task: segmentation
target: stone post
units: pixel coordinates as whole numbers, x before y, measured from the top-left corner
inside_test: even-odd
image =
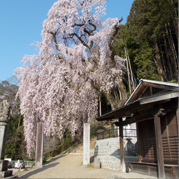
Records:
[[[4,160],[5,153],[5,149],[7,136],[7,129],[8,125],[7,127],[10,118],[9,117],[10,110],[10,106],[8,102],[6,100],[2,100],[4,101],[0,103],[0,177],[8,177],[12,175],[12,170],[9,170],[8,172],[8,161],[6,160]]]
[[[90,163],[90,123],[84,123],[83,134],[83,165],[86,165]]]
[[[43,161],[43,136],[44,124],[42,122],[38,122],[37,124],[37,128],[36,143],[36,161],[35,159],[36,163],[36,167],[40,167],[38,168],[42,167]]]
[[[5,149],[7,136],[7,123],[4,122],[0,122],[0,160],[4,160],[5,153]]]

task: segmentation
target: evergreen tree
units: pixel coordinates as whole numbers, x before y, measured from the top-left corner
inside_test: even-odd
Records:
[[[178,5],[177,0],[135,0],[130,11],[130,15],[128,17],[127,24],[123,27],[119,27],[121,30],[116,38],[116,47],[119,52],[121,43],[118,39],[123,39],[124,42],[128,49],[128,52],[130,57],[133,70],[138,79],[143,78],[156,80],[169,81],[173,80],[177,81],[178,67],[178,42],[177,21],[178,17],[177,10]]]
[[[8,132],[6,144],[5,156],[6,158],[17,159],[19,158],[22,159],[26,158],[26,147],[25,143],[24,136],[23,119],[20,113],[19,105],[19,101],[18,97],[16,100],[16,95],[18,88],[18,87],[14,82],[14,81],[18,80],[13,77],[8,80],[2,81],[0,84],[0,102],[4,101],[2,100],[7,100],[10,104],[11,105],[11,109],[10,120],[8,124]],[[13,80],[13,84],[12,82]]]

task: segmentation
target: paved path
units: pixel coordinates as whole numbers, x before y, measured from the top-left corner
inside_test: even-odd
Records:
[[[68,154],[60,156],[58,156],[54,158],[47,164],[42,167],[44,168],[33,168],[27,171],[23,171],[16,173],[21,179],[32,178],[109,178],[113,179],[118,178],[156,178],[154,177],[149,177],[151,176],[137,174],[131,173],[123,173],[105,169],[99,169],[91,167],[83,166],[82,163],[82,156],[76,156]]]

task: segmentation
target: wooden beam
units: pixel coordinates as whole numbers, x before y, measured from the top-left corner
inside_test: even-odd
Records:
[[[119,127],[120,141],[120,154],[121,168],[121,172],[125,172],[125,160],[124,147],[124,143],[123,139],[124,141],[123,136],[123,127],[121,124]],[[119,123],[122,122],[122,118],[119,118]]]
[[[147,113],[145,114],[139,115],[135,117],[128,118],[127,117],[125,121],[123,121],[123,125],[131,124],[132,123],[136,122],[140,122],[140,121],[149,119],[153,118],[153,115],[149,113]]]
[[[132,123],[139,122],[146,120],[152,119],[156,114],[158,112],[158,108],[154,109],[153,108],[152,106],[151,108],[149,108],[147,113],[139,114],[140,115],[136,114],[135,115],[134,117],[127,117],[125,121],[118,122],[114,122],[115,125],[118,126],[122,125],[124,126]],[[169,111],[177,109],[176,108],[176,102],[175,104],[172,100],[171,102],[162,105],[163,108],[161,108],[160,117],[166,115]]]
[[[158,178],[161,179],[165,178],[164,160],[163,153],[162,141],[161,130],[161,126],[160,117],[159,117],[162,112],[162,111],[160,108],[158,112],[154,117],[154,125],[155,129],[156,145],[157,155],[158,171]]]
[[[133,123],[138,122],[142,122],[140,121],[147,120],[153,118],[153,114],[152,114],[150,112],[140,115],[138,115],[134,117],[127,117],[125,121],[118,122],[114,122],[115,125],[118,126],[122,125],[123,126]]]
[[[169,101],[173,98],[175,98],[179,97],[178,91],[174,91],[166,94],[153,95],[153,97],[148,98],[144,99],[146,98],[140,100],[140,105],[149,104],[147,103],[152,103],[164,100],[165,101]]]

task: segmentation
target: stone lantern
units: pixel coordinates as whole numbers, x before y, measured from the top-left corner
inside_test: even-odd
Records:
[[[8,170],[8,161],[6,160],[4,160],[5,153],[5,149],[7,136],[7,132],[8,126],[7,126],[10,119],[9,115],[10,113],[10,107],[9,103],[5,100],[2,101],[4,102],[0,102],[0,177],[7,177],[12,175],[12,170]]]

